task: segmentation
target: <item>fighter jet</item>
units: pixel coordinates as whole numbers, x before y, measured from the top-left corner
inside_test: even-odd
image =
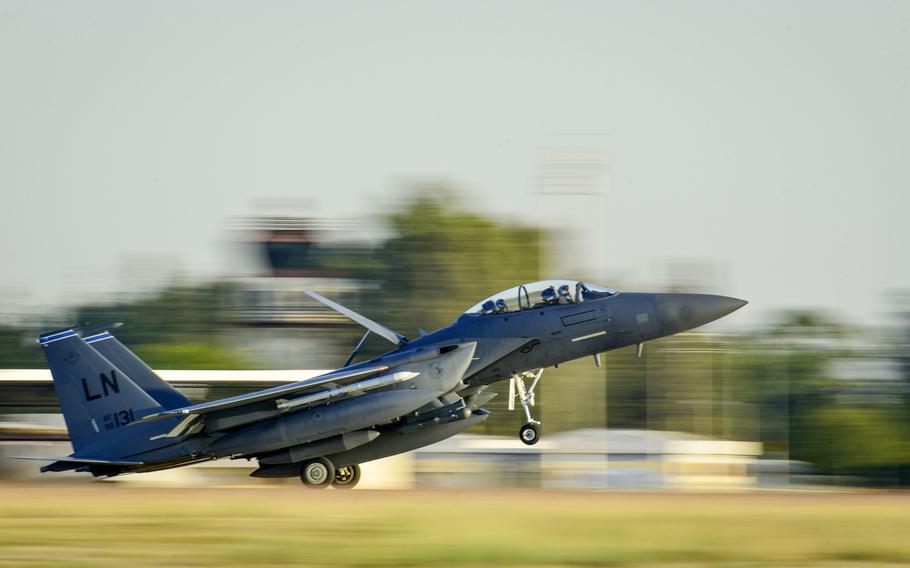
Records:
[[[491,296],[465,311],[452,324],[412,340],[313,291],[308,295],[367,328],[343,368],[317,377],[256,392],[193,405],[115,338],[109,328],[59,330],[41,335],[38,340],[45,353],[74,450],[72,455],[41,459],[52,462],[41,471],[81,471],[105,477],[167,469],[219,458],[256,459],[259,468],[250,475],[258,477],[299,477],[306,487],[352,489],[361,478],[360,464],[432,444],[459,433],[485,420],[490,412],[482,407],[496,395],[487,386],[500,381],[510,381],[510,410],[519,402],[526,416],[518,438],[528,446],[539,441],[539,423],[532,415],[536,389],[544,369],[578,358],[592,356],[599,367],[600,353],[629,346],[641,346],[646,342],[704,325],[743,307],[746,301],[718,295],[623,292],[579,281],[555,280],[521,285]],[[352,363],[371,332],[394,344],[392,351],[365,361]]]

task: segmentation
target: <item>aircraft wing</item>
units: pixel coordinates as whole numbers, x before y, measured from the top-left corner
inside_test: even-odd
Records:
[[[312,298],[317,301],[338,312],[394,344],[399,345],[407,342],[407,339],[402,335],[358,313],[312,291],[304,289],[303,291]]]
[[[379,365],[358,369],[336,371],[301,381],[250,393],[159,412],[147,415],[133,423],[139,423],[178,417],[185,417],[193,415],[201,415],[213,412],[280,397],[335,383],[379,373],[388,370],[388,366]]]

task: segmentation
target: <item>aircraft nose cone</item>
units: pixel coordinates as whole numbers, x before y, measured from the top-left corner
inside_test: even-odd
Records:
[[[702,294],[669,293],[656,295],[656,311],[661,327],[666,334],[674,334],[701,326],[725,316],[747,304],[744,300],[725,296]]]

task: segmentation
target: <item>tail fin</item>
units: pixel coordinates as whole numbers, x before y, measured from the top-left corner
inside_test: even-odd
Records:
[[[72,329],[43,336],[38,339],[44,350],[67,427],[76,454],[88,446],[115,438],[120,429],[148,414],[163,411],[162,406],[134,383],[128,375],[91,347]]]
[[[136,385],[144,391],[166,410],[184,407],[192,404],[186,397],[162,379],[146,364],[137,356],[120,342],[108,331],[91,335],[83,335],[84,341],[119,369],[129,376]]]

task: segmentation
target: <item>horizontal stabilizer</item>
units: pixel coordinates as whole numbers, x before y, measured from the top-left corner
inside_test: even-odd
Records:
[[[312,298],[317,301],[345,316],[394,344],[399,345],[407,343],[407,339],[402,335],[360,314],[314,292],[304,289],[303,291]]]
[[[143,465],[144,462],[137,460],[108,460],[70,456],[34,457],[36,456],[12,456],[16,459],[43,461],[50,461],[71,463],[81,465],[103,465],[130,466]]]

